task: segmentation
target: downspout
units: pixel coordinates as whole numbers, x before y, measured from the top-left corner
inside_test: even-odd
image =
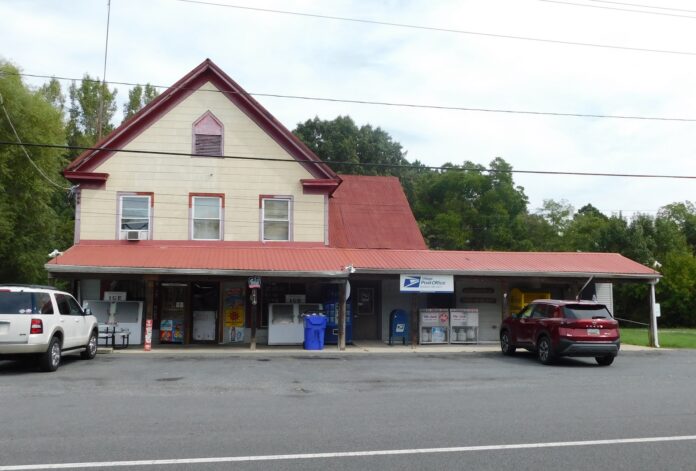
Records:
[[[575,299],[577,302],[579,299],[579,297],[582,292],[589,284],[592,280],[593,280],[594,276],[593,274],[585,283],[582,287],[578,292]]]
[[[649,347],[660,348],[658,336],[657,319],[655,306],[656,304],[655,289],[655,285],[659,282],[659,278],[650,281],[650,317],[649,340]]]

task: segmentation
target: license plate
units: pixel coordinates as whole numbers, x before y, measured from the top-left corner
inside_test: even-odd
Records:
[[[594,336],[599,336],[600,334],[600,330],[596,328],[591,328],[587,329],[587,335]]]

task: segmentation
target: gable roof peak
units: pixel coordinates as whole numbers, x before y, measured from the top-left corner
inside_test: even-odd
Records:
[[[72,181],[70,177],[78,173],[83,176],[92,173],[103,162],[154,123],[162,116],[176,105],[199,89],[204,83],[211,82],[227,98],[307,170],[314,178],[340,180],[330,167],[321,161],[317,155],[281,123],[209,58],[206,59],[95,145],[95,149],[86,150],[70,163],[64,172],[65,177]]]

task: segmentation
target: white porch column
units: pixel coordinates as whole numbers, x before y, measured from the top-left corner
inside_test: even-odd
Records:
[[[655,286],[659,281],[659,279],[656,279],[649,282],[650,286],[650,317],[649,340],[649,346],[659,348],[659,344],[657,323],[657,319],[655,309],[656,298],[655,295]]]

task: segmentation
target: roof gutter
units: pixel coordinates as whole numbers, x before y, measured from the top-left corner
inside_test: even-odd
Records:
[[[280,277],[314,278],[318,277],[333,278],[348,278],[348,274],[345,270],[331,271],[318,271],[314,272],[300,271],[280,271],[258,270],[241,270],[172,268],[117,267],[87,266],[63,265],[58,265],[49,263],[44,265],[45,269],[51,274],[94,274],[98,275],[115,274],[123,274],[132,275],[136,274],[149,275],[185,275],[208,276],[234,276],[238,277],[257,276]]]
[[[531,277],[564,278],[586,278],[590,277],[599,278],[629,279],[644,280],[648,281],[660,279],[662,275],[657,273],[651,274],[625,273],[587,272],[572,272],[518,271],[488,271],[474,270],[470,271],[462,270],[444,270],[392,269],[386,270],[355,267],[355,272],[361,274],[385,274],[383,275],[406,274],[441,275],[468,276],[491,277]]]

